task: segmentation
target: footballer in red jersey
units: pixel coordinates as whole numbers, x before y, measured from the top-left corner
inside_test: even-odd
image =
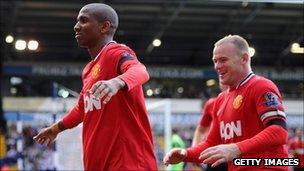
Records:
[[[228,170],[238,171],[243,170],[249,171],[254,170],[275,170],[288,171],[288,166],[265,165],[263,164],[256,166],[235,166],[232,162],[234,158],[289,158],[286,147],[288,135],[286,128],[286,118],[283,107],[281,94],[273,82],[265,78],[253,74],[250,64],[250,57],[248,51],[249,46],[246,40],[240,36],[236,35],[229,35],[218,41],[215,45],[213,53],[213,57],[214,67],[218,74],[220,82],[230,88],[218,96],[214,105],[214,111],[216,114],[213,119],[212,126],[205,141],[198,145],[187,149],[173,149],[167,153],[163,160],[165,164],[172,164],[184,161],[209,164],[213,167],[228,161]]]
[[[198,145],[201,141],[205,139],[210,128],[210,124],[211,126],[214,111],[213,108],[216,98],[217,97],[213,97],[209,99],[203,104],[202,114],[193,136],[192,146],[194,146]],[[223,91],[227,89],[227,86],[224,85],[220,83],[219,86],[220,90]]]
[[[289,140],[288,144],[289,146],[289,150],[291,154],[291,157],[296,158],[298,158],[300,160],[300,164],[298,166],[294,166],[294,171],[297,171],[304,170],[304,137],[303,130],[301,128],[297,128],[295,132],[295,136]]]
[[[202,126],[207,127],[209,127],[212,121],[212,111],[215,99],[216,98],[211,98],[207,100],[204,106],[203,113],[202,117],[199,124]]]
[[[83,158],[85,170],[157,170],[156,158],[153,149],[153,139],[145,105],[142,84],[148,81],[149,76],[144,65],[139,62],[134,52],[128,47],[122,44],[116,43],[113,39],[114,34],[118,25],[118,17],[113,8],[107,5],[98,3],[92,3],[84,6],[80,11],[77,18],[77,22],[74,28],[79,46],[87,48],[92,59],[85,67],[82,74],[83,87],[80,94],[77,104],[66,114],[62,120],[45,129],[41,130],[38,135],[33,138],[39,143],[44,143],[49,144],[56,138],[57,134],[65,129],[72,128],[83,122],[83,150],[84,154]]]
[[[215,98],[210,98],[204,103],[201,117],[194,133],[192,144],[192,146],[196,146],[198,144],[203,140],[204,140],[207,134],[211,124],[212,120],[212,113],[213,107],[215,100]]]

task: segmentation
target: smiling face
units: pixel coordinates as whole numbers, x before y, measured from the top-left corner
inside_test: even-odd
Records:
[[[102,36],[101,27],[101,23],[97,21],[97,20],[92,13],[89,8],[85,6],[80,11],[77,18],[77,22],[74,27],[75,35],[75,37],[77,41],[79,46],[82,47],[88,48],[93,47],[99,42]]]
[[[244,70],[246,63],[243,58],[241,54],[232,43],[227,42],[219,45],[214,48],[213,55],[213,59],[214,67],[219,76],[219,79],[220,83],[228,86],[231,87],[237,86],[243,78],[244,76]]]

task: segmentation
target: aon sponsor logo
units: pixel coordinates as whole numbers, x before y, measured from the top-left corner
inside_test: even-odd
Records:
[[[85,95],[84,96],[84,101],[85,113],[89,112],[94,110],[95,107],[96,110],[101,109],[101,103],[100,99],[93,98],[95,97],[91,94],[87,94]]]
[[[221,138],[225,139],[226,140],[230,140],[228,139],[234,138],[235,134],[237,136],[241,136],[242,134],[241,121],[239,120],[235,121],[233,121],[229,123],[224,123],[222,120],[220,123],[220,130]]]

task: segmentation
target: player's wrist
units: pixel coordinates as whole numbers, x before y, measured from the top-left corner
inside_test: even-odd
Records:
[[[185,149],[181,149],[181,152],[180,152],[184,157],[183,161],[187,156],[187,150]]]
[[[120,89],[124,88],[126,84],[120,77],[116,77],[114,80],[116,85],[117,85],[118,89]]]
[[[62,121],[58,121],[58,122],[52,125],[51,128],[52,133],[57,134],[61,132],[66,129],[64,126]]]
[[[235,155],[234,157],[239,157],[241,155],[241,151],[239,147],[236,143],[232,144],[231,143],[231,147],[233,148],[231,148],[233,152],[231,153]]]
[[[58,134],[60,131],[57,124],[58,123],[54,124],[50,127],[51,132],[54,134]]]

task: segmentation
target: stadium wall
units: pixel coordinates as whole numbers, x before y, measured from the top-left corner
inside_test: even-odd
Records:
[[[31,124],[39,123],[44,120],[48,120],[49,123],[54,121],[53,117],[59,118],[73,106],[76,102],[76,98],[25,98],[5,97],[3,102],[3,106],[6,119],[13,122],[21,119],[26,122],[31,122]],[[195,125],[198,121],[201,114],[201,105],[202,103],[200,99],[171,99],[171,111],[173,116],[171,119],[172,126],[177,125]],[[304,113],[303,108],[304,100],[285,100],[283,103],[285,107],[285,111],[288,117],[287,123],[291,127],[303,127]],[[164,119],[164,115],[163,114],[164,110],[162,107],[153,109],[153,111],[149,111],[150,119],[152,125],[156,124],[163,123]],[[163,100],[159,98],[147,98],[146,101],[147,105]]]

